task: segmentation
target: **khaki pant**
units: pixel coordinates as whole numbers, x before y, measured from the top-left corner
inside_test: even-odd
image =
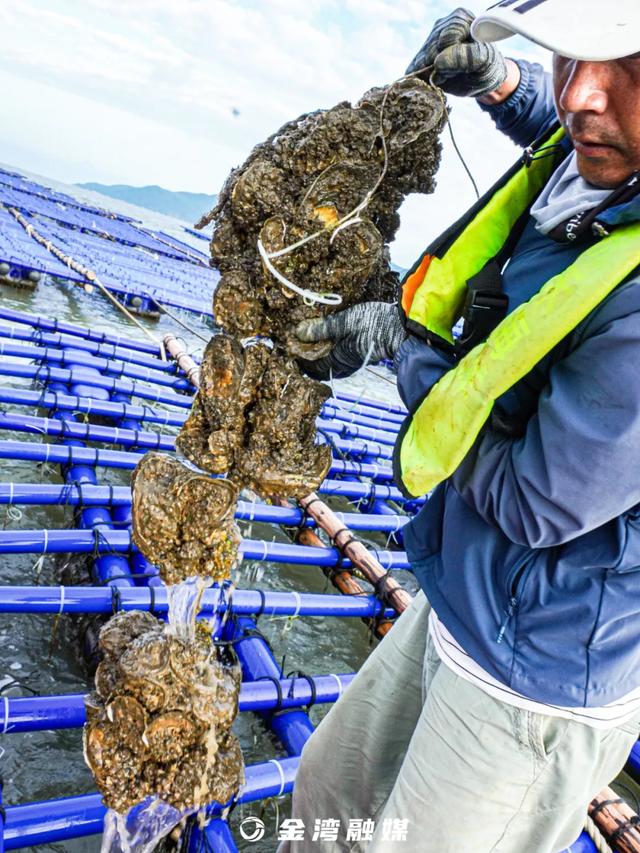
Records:
[[[638,734],[639,721],[603,731],[576,722],[525,711],[497,701],[441,665],[427,631],[429,604],[421,592],[381,644],[375,649],[345,692],[304,747],[293,797],[293,817],[305,821],[305,841],[282,841],[277,853],[306,853],[310,851],[351,851],[419,853],[558,853],[574,842],[582,828],[590,799],[619,773]],[[373,819],[376,826],[371,840],[346,840],[349,821],[354,819]],[[312,840],[315,819],[339,819],[339,840]],[[409,821],[406,841],[400,829],[402,821]]]

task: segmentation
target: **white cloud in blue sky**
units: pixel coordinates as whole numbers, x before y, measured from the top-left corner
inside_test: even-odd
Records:
[[[399,77],[435,21],[456,5],[436,0],[200,0],[3,0],[0,13],[3,46],[0,56],[0,83],[3,93],[3,119],[0,135],[3,161],[65,181],[95,181],[141,185],[155,183],[170,188],[216,193],[230,168],[243,161],[252,146],[294,116],[347,99],[354,100],[372,86]],[[411,198],[403,208],[403,226],[392,251],[395,261],[406,266],[428,241],[474,200],[467,180],[447,141],[437,192],[430,198]],[[474,103],[454,99],[453,126],[460,145],[481,187],[487,187],[515,156],[513,146],[499,135]],[[514,45],[537,59],[545,54],[522,43]],[[477,13],[485,4],[472,2],[467,5]]]

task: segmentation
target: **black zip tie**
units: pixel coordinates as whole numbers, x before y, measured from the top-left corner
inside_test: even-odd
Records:
[[[277,693],[277,701],[275,707],[266,712],[272,715],[282,710],[283,698],[282,686],[280,680],[274,676],[264,675],[255,680],[257,681],[266,680],[271,681],[275,685]]]
[[[51,368],[44,365],[40,365],[37,369],[32,382],[42,382],[44,385],[50,381],[51,373]]]
[[[149,595],[150,595],[149,610],[149,614],[156,616],[155,608],[156,602],[155,586],[151,585],[148,585]]]
[[[386,588],[387,583],[391,576],[391,569],[388,569],[373,585],[374,590],[376,595],[383,600],[385,599],[388,594],[388,590]]]
[[[314,497],[311,501],[305,502],[304,513],[308,513],[309,508],[315,503],[324,503],[322,499],[318,497]]]
[[[72,437],[71,426],[66,417],[63,415],[58,419],[61,424],[61,437],[64,438],[65,436],[65,431],[69,429],[69,436]]]
[[[345,526],[337,531],[334,536],[330,537],[331,544],[339,550],[343,554],[351,544],[361,542],[358,538],[354,536],[350,530]],[[348,537],[344,543],[340,544],[338,541],[338,537],[343,533],[347,533]]]
[[[92,528],[93,535],[94,539],[94,544],[92,556],[94,562],[100,558],[100,544],[101,532],[97,526]]]
[[[302,670],[297,670],[290,672],[287,676],[287,678],[292,678],[291,684],[288,693],[288,698],[294,698],[295,678],[301,678],[306,680],[309,685],[311,693],[310,701],[304,706],[308,712],[317,701],[317,689],[314,679]]]
[[[621,824],[618,828],[608,835],[608,839],[611,844],[615,845],[615,842],[622,836],[637,828],[640,824],[640,816],[635,815],[630,818]]]
[[[133,430],[134,436],[133,443],[129,445],[129,450],[133,450],[142,449],[138,443],[140,435],[140,430],[134,428]],[[122,443],[121,441],[117,443]]]
[[[625,801],[621,798],[617,798],[613,799],[609,799],[598,803],[597,804],[590,813],[590,818],[595,819],[596,815],[607,806],[615,804],[620,804]]]
[[[260,596],[260,605],[259,609],[255,615],[254,613],[254,617],[256,621],[262,616],[265,611],[266,605],[266,595],[263,589],[261,588],[257,590]]]
[[[121,611],[122,607],[122,603],[120,589],[118,586],[111,586],[112,594],[112,611],[114,615]]]

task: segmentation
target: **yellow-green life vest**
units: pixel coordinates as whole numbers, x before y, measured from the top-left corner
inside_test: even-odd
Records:
[[[485,341],[474,347],[437,383],[404,422],[394,449],[394,472],[396,483],[408,497],[425,495],[454,472],[470,450],[492,410],[494,402],[521,379],[608,296],[640,263],[640,222],[621,226],[586,250],[565,271],[549,280],[535,296],[504,318]],[[534,156],[518,163],[477,203],[467,215],[427,249],[402,283],[401,306],[408,332],[453,343],[452,329],[461,316],[469,281],[509,246],[517,225],[529,216],[529,208],[558,164],[555,156]],[[559,129],[540,145],[556,145],[564,134]]]

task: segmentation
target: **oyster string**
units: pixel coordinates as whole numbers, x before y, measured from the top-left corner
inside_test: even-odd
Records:
[[[442,110],[435,121],[422,132],[427,132],[444,114],[449,119],[445,100],[440,90],[432,81],[433,73],[431,65],[402,77],[395,81],[387,88],[380,107],[379,118],[379,131],[372,145],[379,138],[382,146],[383,162],[381,171],[374,185],[356,207],[335,222],[275,252],[267,252],[259,236],[257,246],[260,256],[271,275],[285,287],[301,296],[306,305],[321,304],[336,306],[342,304],[342,295],[333,293],[321,293],[303,288],[288,279],[273,266],[272,260],[288,255],[329,232],[333,232],[330,242],[342,231],[361,222],[360,215],[367,208],[386,176],[388,170],[389,156],[384,124],[384,117],[387,100],[394,87],[403,82],[431,70],[428,85],[434,89],[441,101]]]

